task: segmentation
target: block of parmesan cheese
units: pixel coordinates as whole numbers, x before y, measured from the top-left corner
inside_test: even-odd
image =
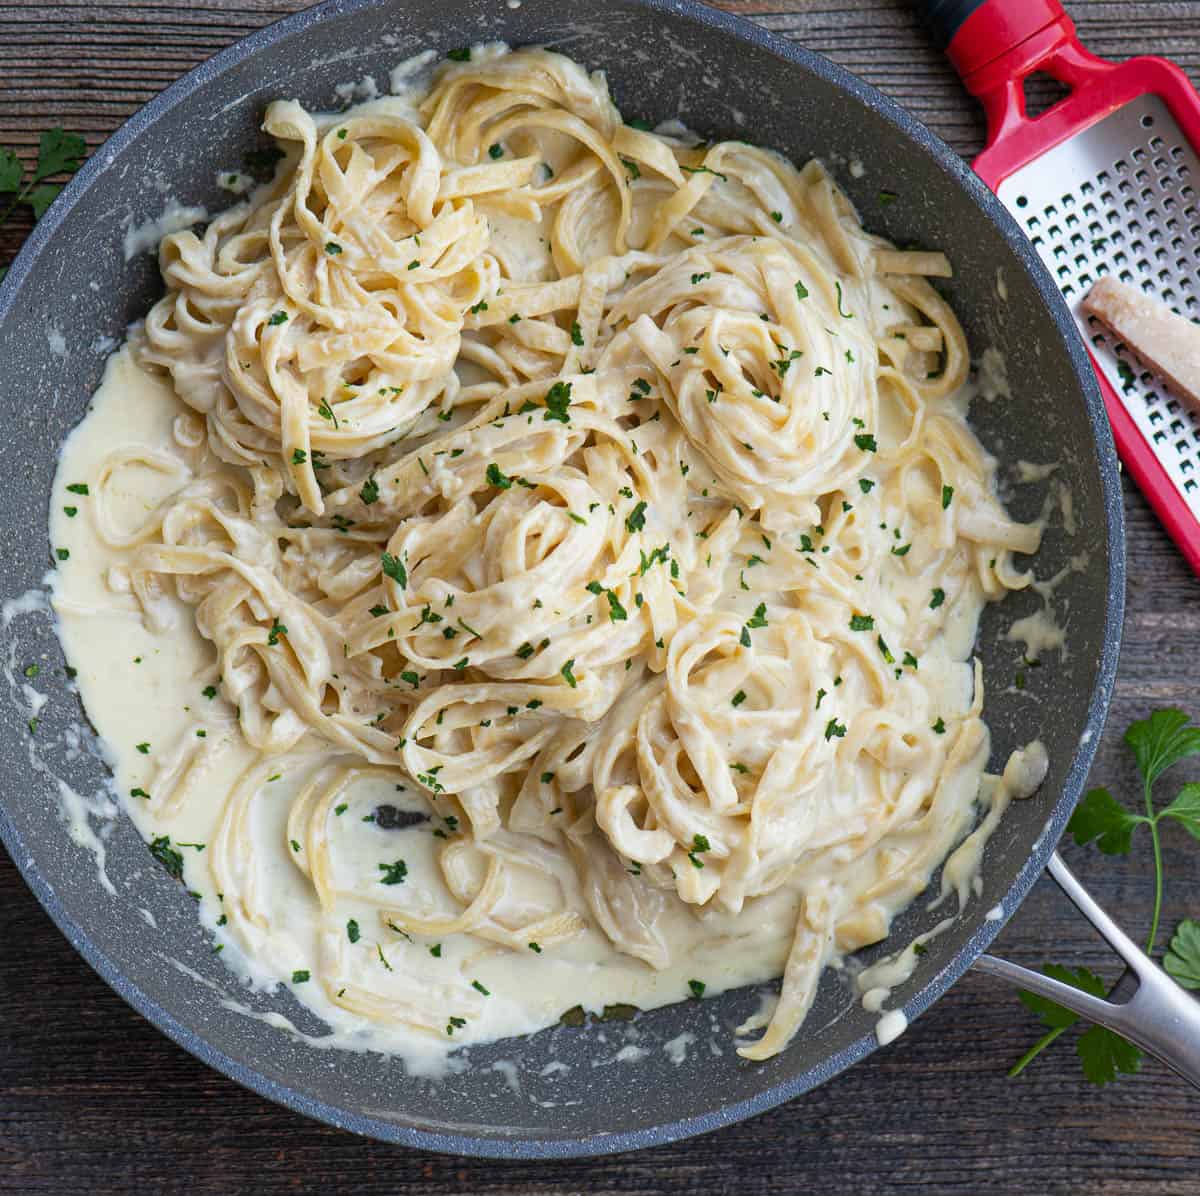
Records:
[[[1135,287],[1107,276],[1095,283],[1084,302],[1084,310],[1095,316],[1109,328],[1154,372],[1161,376],[1175,392],[1200,405],[1200,326],[1170,311],[1163,303]]]

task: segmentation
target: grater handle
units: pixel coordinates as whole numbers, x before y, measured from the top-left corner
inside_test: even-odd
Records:
[[[1109,76],[1117,67],[1085,50],[1077,39],[1074,24],[1057,0],[920,0],[918,10],[972,94],[977,95],[987,115],[988,131],[987,145],[975,164],[977,172],[994,187],[989,166],[1007,164],[1025,141],[1034,121],[1025,113],[1024,79],[1033,72],[1044,71],[1076,92]],[[1060,126],[1064,136],[1079,116],[1074,94],[1037,117],[1040,133],[1052,142],[1058,139],[1050,126]]]

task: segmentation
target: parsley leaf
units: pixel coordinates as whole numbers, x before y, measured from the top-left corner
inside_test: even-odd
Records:
[[[33,179],[37,182],[61,173],[72,172],[78,168],[86,154],[86,144],[80,135],[64,131],[60,126],[45,131],[40,135],[38,157]]]
[[[1067,827],[1078,845],[1082,846],[1094,841],[1101,852],[1107,855],[1127,854],[1130,850],[1132,834],[1136,826],[1146,819],[1130,814],[1106,788],[1098,787],[1087,792],[1073,813]]]
[[[1018,993],[1020,1001],[1035,1013],[1047,1029],[1066,1029],[1078,1021],[1080,1016],[1048,998],[1023,990]],[[1105,998],[1106,992],[1104,981],[1085,967],[1073,969],[1054,964],[1044,964],[1041,970],[1047,976],[1098,998]]]
[[[1092,842],[1105,855],[1124,855],[1130,851],[1133,832],[1144,823],[1152,840],[1155,875],[1155,892],[1152,919],[1145,946],[1147,954],[1154,952],[1162,909],[1164,866],[1160,838],[1162,820],[1168,818],[1181,824],[1195,838],[1200,840],[1200,782],[1186,783],[1167,806],[1155,809],[1153,786],[1170,766],[1200,753],[1200,730],[1183,711],[1165,708],[1131,724],[1123,738],[1133,753],[1143,784],[1144,813],[1133,813],[1104,787],[1090,789],[1073,814],[1067,828],[1080,846]],[[1086,1079],[1099,1086],[1138,1070],[1143,1052],[1117,1034],[1095,1025],[1081,1035],[1075,1047]],[[1200,987],[1200,924],[1187,919],[1181,922],[1162,962],[1165,969],[1186,987]],[[1017,1075],[1077,1019],[1051,1001],[1037,1004],[1037,1000],[1022,992],[1021,999],[1038,1013],[1050,1029],[1022,1058],[1008,1074]],[[1105,985],[1084,968],[1076,972],[1047,965],[1045,973],[1099,997],[1104,995]]]
[[[1142,1055],[1139,1048],[1111,1030],[1094,1024],[1081,1036],[1076,1045],[1076,1051],[1087,1079],[1098,1087],[1113,1081],[1122,1073],[1133,1074],[1139,1071]]]
[[[1200,727],[1191,726],[1188,716],[1179,709],[1156,710],[1147,720],[1135,721],[1127,730],[1124,739],[1134,753],[1138,769],[1148,786],[1153,784],[1167,768],[1189,756],[1200,754]]]
[[[82,136],[56,127],[41,133],[37,162],[29,180],[23,187],[24,171],[19,158],[13,150],[0,147],[0,195],[11,195],[12,199],[0,207],[0,226],[18,205],[25,204],[30,207],[35,221],[39,220],[62,189],[62,185],[42,182],[52,176],[72,173],[78,168],[86,154],[86,145]],[[4,276],[8,267],[0,267],[0,281]]]
[[[1200,839],[1200,783],[1192,782],[1184,785],[1174,800],[1161,812],[1161,816],[1170,817],[1176,820],[1196,839]]]
[[[23,174],[23,167],[17,155],[10,149],[0,149],[0,193],[14,194],[20,190]]]
[[[1192,990],[1200,989],[1200,923],[1190,919],[1184,919],[1177,928],[1163,962],[1164,969],[1183,987]]]

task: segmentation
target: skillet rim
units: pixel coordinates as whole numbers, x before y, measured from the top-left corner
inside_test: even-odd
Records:
[[[1114,445],[1094,371],[1064,300],[1034,249],[1003,205],[953,149],[892,99],[828,59],[738,17],[691,0],[625,0],[652,13],[682,17],[769,52],[805,74],[816,76],[849,94],[891,123],[907,145],[922,148],[992,221],[1044,301],[1076,374],[1096,445],[1109,557],[1103,642],[1084,727],[1062,790],[1032,851],[1002,898],[1003,918],[989,922],[979,911],[976,931],[940,971],[902,1006],[902,1013],[910,1024],[961,977],[1019,908],[1052,854],[1082,790],[1103,730],[1115,681],[1124,615],[1126,547],[1122,494]],[[711,1112],[626,1132],[554,1138],[443,1133],[404,1126],[379,1118],[354,1114],[268,1078],[213,1047],[130,981],[65,911],[0,802],[0,838],[31,891],[72,946],[119,996],[184,1050],[237,1083],[278,1104],[326,1124],[391,1143],[443,1153],[510,1160],[601,1156],[661,1145],[721,1128],[771,1109],[822,1084],[879,1048],[874,1034],[869,1032],[842,1050],[743,1101],[721,1105]],[[115,157],[184,98],[231,67],[268,50],[281,40],[348,13],[386,6],[392,0],[327,0],[248,34],[185,74],[132,115],[84,164],[28,238],[0,286],[0,325],[14,305],[22,286],[70,210]]]

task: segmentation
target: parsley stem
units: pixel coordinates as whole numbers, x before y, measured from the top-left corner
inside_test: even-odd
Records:
[[[1017,1078],[1023,1071],[1040,1053],[1051,1045],[1068,1027],[1060,1027],[1051,1030],[1036,1042],[1017,1062],[1007,1073],[1009,1078]]]
[[[1144,796],[1153,851],[1155,870],[1155,891],[1152,921],[1145,950],[1148,955],[1152,955],[1156,940],[1159,926],[1162,902],[1164,875],[1160,840],[1157,821],[1151,798],[1151,782],[1144,783]]]

